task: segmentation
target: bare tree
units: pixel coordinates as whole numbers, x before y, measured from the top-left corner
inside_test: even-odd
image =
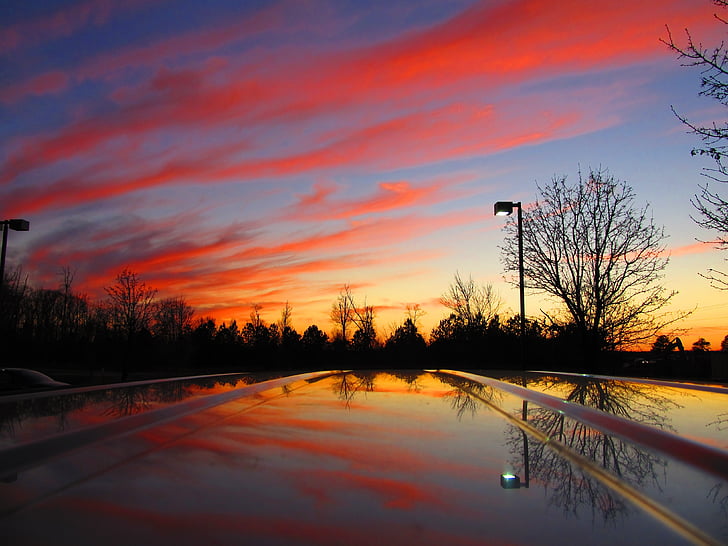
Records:
[[[350,325],[353,323],[354,313],[354,306],[352,300],[350,287],[347,283],[341,290],[336,300],[332,305],[330,316],[331,320],[337,331],[336,333],[344,343],[348,343]]]
[[[372,348],[377,345],[376,332],[374,324],[375,310],[373,306],[367,304],[365,299],[363,306],[357,306],[351,298],[350,300],[354,313],[352,318],[357,327],[357,331],[354,336],[355,344],[360,348]]]
[[[426,313],[422,308],[421,310],[420,304],[406,304],[406,319],[409,319],[415,327],[420,327],[420,320]]]
[[[185,331],[191,330],[194,313],[194,309],[186,303],[183,296],[169,298],[163,299],[156,304],[154,312],[154,333],[167,341],[175,341],[179,339]]]
[[[292,328],[292,324],[291,320],[292,314],[292,308],[287,300],[284,307],[281,312],[281,317],[278,323],[279,328],[281,332],[285,331],[288,328]]]
[[[440,299],[440,303],[449,309],[465,326],[478,322],[487,323],[498,314],[502,305],[502,300],[491,284],[477,285],[471,276],[464,280],[457,271],[453,280],[447,291]]]
[[[147,286],[145,282],[141,281],[136,273],[124,268],[116,277],[114,284],[105,288],[109,301],[109,308],[111,315],[112,326],[125,334],[128,341],[131,341],[135,334],[149,327],[153,314],[156,290]]]
[[[562,321],[572,325],[579,337],[582,350],[588,353],[639,343],[653,337],[658,330],[678,319],[661,311],[675,293],[666,291],[659,282],[668,263],[663,242],[666,237],[662,228],[655,225],[648,206],[636,207],[634,191],[624,182],[615,179],[605,171],[591,171],[587,179],[583,179],[580,172],[577,184],[567,184],[566,177],[556,177],[545,187],[537,186],[541,198],[524,212],[523,227],[524,266],[527,288],[553,296],[563,304],[563,313],[552,321]],[[508,236],[502,249],[505,271],[517,272],[519,267],[516,221],[510,220],[504,228]]]
[[[265,327],[265,323],[261,316],[260,312],[263,308],[261,304],[253,303],[250,315],[250,324],[255,328]]]
[[[681,45],[677,44],[668,26],[666,40],[662,40],[671,50],[677,54],[683,66],[700,68],[701,76],[700,95],[715,99],[724,107],[728,106],[728,48],[722,40],[717,46],[706,47],[701,43],[695,41],[689,30],[685,28],[685,44]],[[709,125],[699,125],[678,114],[673,107],[673,112],[687,128],[689,132],[698,136],[703,144],[690,151],[693,156],[706,156],[715,161],[715,168],[705,168],[702,174],[711,180],[721,183],[728,183],[728,166],[724,163],[728,153],[728,121],[714,122]],[[712,242],[722,249],[728,249],[728,200],[706,183],[700,187],[699,193],[694,196],[691,202],[699,214],[694,220],[698,225],[718,234],[717,238]],[[728,290],[728,274],[711,268],[703,276],[711,281],[712,285],[719,289]],[[728,8],[728,0],[713,0],[714,4],[721,8]],[[720,24],[728,25],[728,21],[716,14],[715,18]]]

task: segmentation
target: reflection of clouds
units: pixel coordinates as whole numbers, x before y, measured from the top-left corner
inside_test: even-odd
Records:
[[[353,468],[366,468],[372,466],[380,466],[389,470],[399,472],[428,471],[434,466],[444,470],[461,473],[465,468],[472,468],[445,460],[441,460],[400,446],[395,443],[398,431],[395,424],[377,435],[368,435],[366,431],[370,427],[349,426],[349,432],[356,430],[355,434],[324,436],[286,431],[277,431],[274,423],[268,430],[249,431],[230,427],[225,432],[226,439],[238,445],[230,445],[230,449],[244,451],[266,449],[269,454],[296,452],[313,460],[324,458],[345,463]],[[369,438],[378,438],[381,443],[373,443]],[[383,438],[390,438],[392,441],[382,442]],[[426,430],[419,433],[426,436]]]
[[[290,473],[289,478],[305,496],[315,499],[317,503],[328,504],[337,502],[336,496],[340,496],[347,491],[356,490],[374,498],[382,508],[392,508],[402,510],[408,510],[420,504],[427,504],[440,509],[446,506],[442,499],[447,498],[445,491],[433,488],[432,484],[420,484],[407,480],[382,476],[358,474],[349,472],[318,469],[314,471]]]
[[[429,544],[470,545],[478,543],[466,530],[454,529],[448,530],[410,525],[371,526],[368,518],[345,513],[344,519],[322,519],[307,509],[303,512],[265,511],[255,510],[252,504],[259,500],[254,494],[249,498],[239,497],[237,505],[223,509],[210,505],[203,499],[185,506],[180,510],[165,510],[142,500],[136,505],[118,500],[111,501],[112,495],[105,498],[76,496],[62,501],[51,499],[47,505],[41,508],[41,518],[50,525],[34,526],[25,532],[22,542],[52,543],[56,540],[59,527],[73,536],[87,536],[91,533],[102,543],[109,540],[113,543],[129,542],[166,544],[172,536],[178,544],[229,544],[233,543],[264,544],[346,544],[352,546],[370,545],[375,541],[384,544]],[[77,514],[84,514],[85,518],[80,523]],[[182,496],[185,500],[191,494],[185,491]]]

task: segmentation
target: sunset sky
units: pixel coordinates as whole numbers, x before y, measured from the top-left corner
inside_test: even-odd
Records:
[[[686,27],[707,46],[726,35],[709,0],[593,1],[589,0],[259,1],[98,0],[10,2],[0,7],[0,216],[27,219],[32,223],[30,233],[10,232],[7,270],[20,265],[33,286],[56,287],[62,266],[76,270],[75,289],[98,299],[122,267],[133,269],[163,297],[183,295],[200,315],[244,324],[254,303],[261,305],[263,318],[275,322],[287,300],[293,308],[293,322],[300,331],[314,323],[331,332],[330,306],[346,282],[359,300],[375,306],[381,335],[403,319],[406,304],[419,304],[426,312],[421,326],[427,333],[447,312],[437,301],[457,273],[494,285],[512,314],[518,309],[518,290],[504,280],[499,248],[504,220],[493,216],[493,202],[500,200],[534,201],[537,183],[601,166],[634,187],[639,203],[650,203],[656,223],[665,226],[670,261],[663,284],[679,292],[673,310],[695,310],[682,324],[686,346],[704,335],[717,348],[728,331],[728,292],[714,289],[698,274],[710,268],[728,269],[724,254],[704,242],[715,236],[692,222],[690,200],[705,179],[699,174],[709,161],[689,155],[698,140],[686,132],[670,107],[698,123],[725,122],[725,110],[714,100],[698,97],[699,71],[682,67],[663,42],[667,24],[680,42]],[[558,304],[529,293],[526,314],[537,318]]]

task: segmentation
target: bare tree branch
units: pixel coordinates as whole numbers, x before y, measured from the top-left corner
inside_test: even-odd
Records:
[[[585,180],[580,173],[578,183],[568,185],[565,176],[555,178],[546,186],[537,188],[541,198],[524,212],[523,225],[524,264],[527,289],[552,295],[563,305],[563,318],[576,328],[587,351],[618,348],[642,342],[653,337],[658,330],[677,319],[660,312],[676,293],[666,291],[659,281],[668,262],[665,252],[663,228],[656,226],[647,206],[637,208],[633,189],[624,182],[616,180],[605,171],[592,171]],[[517,272],[519,268],[516,220],[510,220],[504,228],[509,235],[502,247],[505,271]]]

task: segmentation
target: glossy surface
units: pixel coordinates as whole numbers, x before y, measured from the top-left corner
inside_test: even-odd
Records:
[[[191,394],[174,401],[151,401],[140,413],[107,411],[120,405],[94,391],[85,394],[92,403],[62,410],[56,415],[20,415],[3,432],[4,454],[30,446],[53,445],[28,467],[4,476],[7,483],[0,483],[0,533],[14,544],[152,543],[347,544],[397,543],[440,544],[685,544],[697,540],[728,542],[728,486],[724,475],[704,472],[667,451],[656,451],[598,431],[567,415],[544,408],[496,386],[485,385],[457,375],[419,372],[358,372],[250,385],[251,380],[186,382],[177,389]],[[726,394],[591,378],[531,374],[501,380],[605,412],[714,446],[719,454],[728,453],[728,407]],[[674,529],[673,516],[710,535],[687,537]],[[82,443],[43,443],[64,418],[70,426],[61,430],[60,438]],[[521,487],[503,486],[506,473],[518,476]],[[668,518],[645,511],[651,502],[666,510]],[[521,427],[524,418],[534,434],[525,434]],[[99,431],[94,438],[83,436],[88,429]],[[616,479],[616,484],[606,481],[600,470]],[[623,495],[634,490],[637,500]]]

